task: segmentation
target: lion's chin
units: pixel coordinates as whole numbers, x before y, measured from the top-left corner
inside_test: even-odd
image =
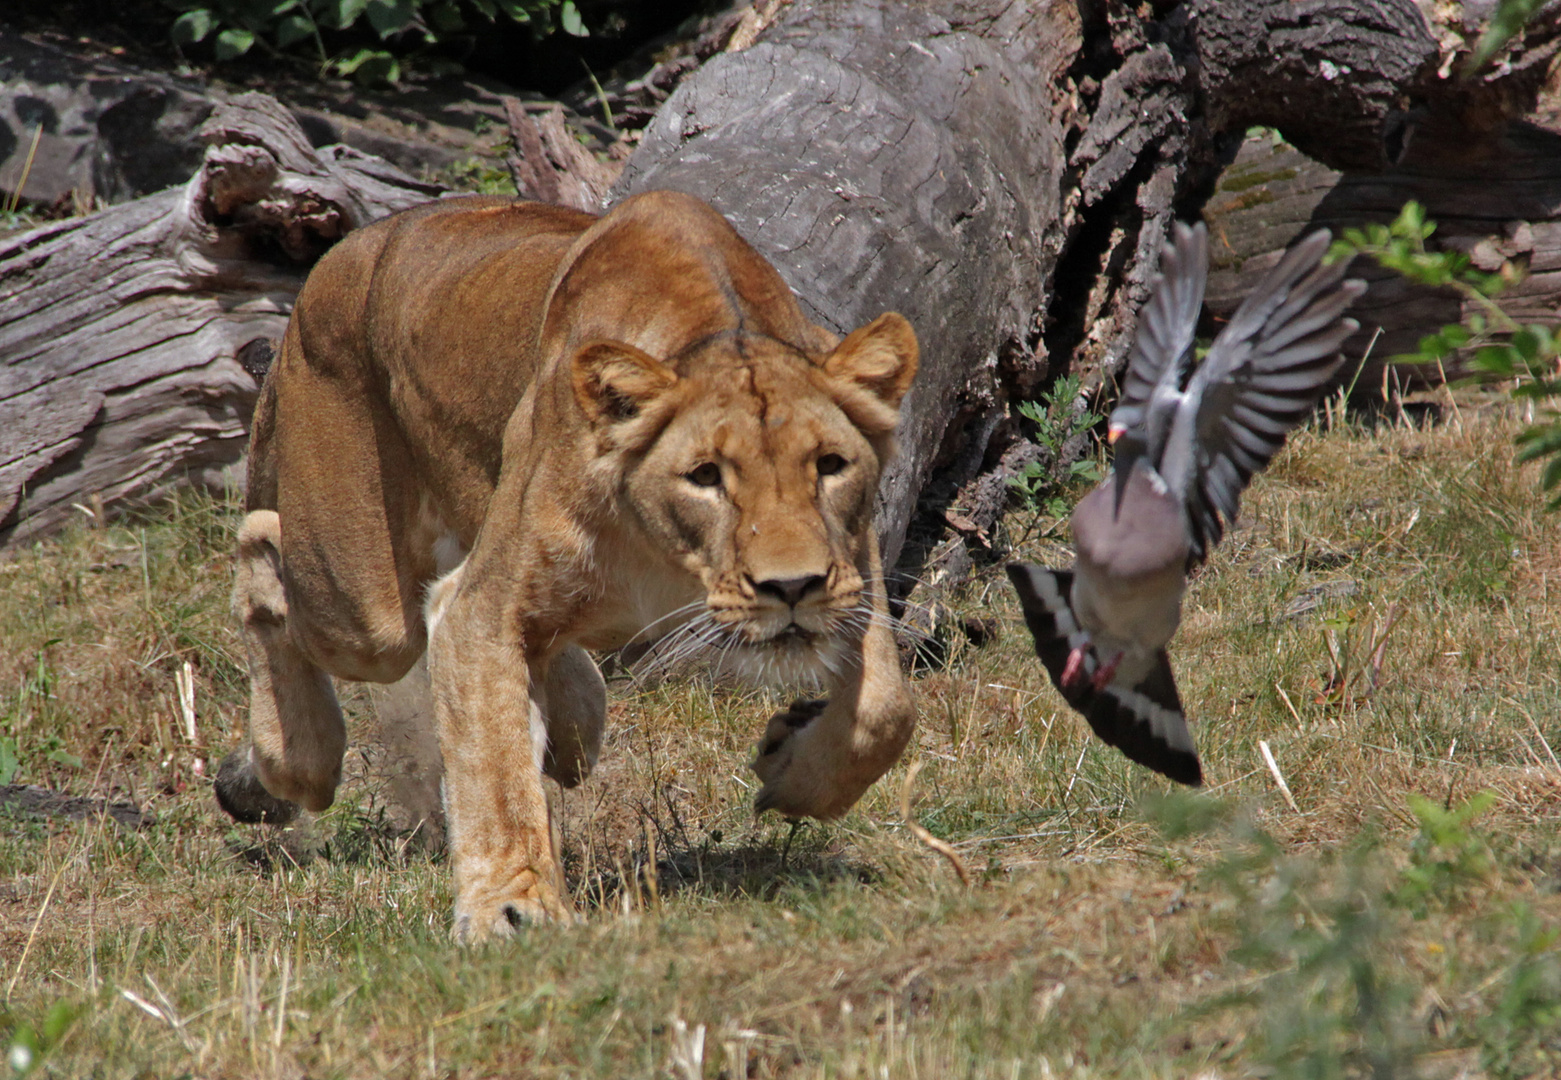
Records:
[[[850,642],[792,628],[764,641],[732,647],[724,651],[714,665],[718,674],[755,686],[819,688],[843,669],[851,653]]]

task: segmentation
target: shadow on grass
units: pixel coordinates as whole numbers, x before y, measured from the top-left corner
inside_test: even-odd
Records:
[[[347,866],[401,868],[421,862],[444,861],[444,847],[427,843],[417,830],[400,829],[387,818],[383,809],[365,810],[353,809],[319,818],[305,816],[288,825],[232,825],[225,837],[225,846],[236,862],[263,874],[305,867],[317,861]]]
[[[774,838],[726,844],[710,838],[699,844],[639,842],[606,855],[595,844],[566,844],[562,853],[569,892],[583,913],[601,910],[635,910],[684,893],[712,900],[753,899],[767,901],[792,890],[811,892],[836,884],[873,884],[881,879],[881,871],[860,857],[843,851],[827,830],[805,822]],[[321,820],[304,820],[289,826],[233,827],[226,836],[226,848],[237,864],[265,876],[319,863],[400,870],[420,863],[445,862],[445,849],[425,846],[416,833],[396,828],[381,815],[356,814],[334,821],[334,833]]]
[[[634,909],[681,894],[714,900],[752,899],[766,901],[796,890],[811,892],[836,884],[873,884],[881,879],[880,870],[856,856],[842,852],[819,829],[805,825],[779,839],[726,845],[710,842],[653,852],[642,846],[626,864],[620,859],[606,869],[579,850],[563,852],[567,877],[575,903],[584,911]]]

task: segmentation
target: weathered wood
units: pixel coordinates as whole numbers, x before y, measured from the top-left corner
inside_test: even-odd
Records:
[[[15,32],[0,25],[0,199],[15,196],[25,205],[82,213],[186,183],[204,159],[203,122],[232,92],[205,79],[144,69],[108,56],[88,45]],[[340,143],[387,160],[415,177],[432,176],[498,155],[486,125],[504,120],[499,87],[471,74],[379,92],[327,80],[292,79],[285,68],[276,72],[273,86],[316,147]],[[38,149],[27,164],[35,135]]]
[[[1440,56],[1422,13],[1411,4],[1382,0],[1307,0],[1297,3],[1275,3],[1270,0],[1194,0],[1188,6],[1201,69],[1199,79],[1206,96],[1205,122],[1217,130],[1239,132],[1256,125],[1281,127],[1289,140],[1311,156],[1333,167],[1372,170],[1386,167],[1395,155],[1408,123],[1408,92],[1426,80]]]
[[[1522,120],[1475,132],[1460,123],[1429,124],[1416,133],[1399,163],[1380,173],[1336,173],[1267,133],[1247,140],[1202,212],[1210,227],[1214,268],[1209,281],[1208,308],[1216,319],[1228,318],[1243,297],[1301,233],[1322,226],[1334,230],[1392,220],[1408,200],[1419,201],[1439,227],[1427,245],[1433,250],[1462,250],[1485,271],[1516,270],[1521,278],[1503,294],[1503,304],[1519,320],[1556,323],[1561,305],[1561,133]],[[1468,374],[1467,357],[1451,356],[1441,368],[1399,364],[1384,372],[1387,358],[1414,350],[1422,335],[1479,312],[1479,305],[1451,291],[1422,288],[1364,259],[1351,271],[1369,281],[1369,290],[1351,309],[1363,328],[1346,346],[1346,354],[1360,358],[1375,338],[1368,362],[1347,376],[1362,394],[1429,385]]]
[[[1330,116],[1349,120],[1351,157],[1368,157],[1407,87],[1437,51],[1412,3],[1253,5],[1209,2],[1129,8],[1113,4],[1022,4],[985,0],[900,5],[861,0],[798,0],[747,50],[718,56],[682,83],[646,130],[618,191],[670,186],[708,198],[780,269],[813,317],[835,330],[849,329],[890,308],[910,317],[923,343],[923,370],[904,410],[900,457],[884,478],[879,513],[887,559],[898,559],[919,505],[937,525],[912,541],[910,575],[950,509],[979,536],[1003,510],[1006,474],[1036,452],[1016,449],[1024,427],[1012,407],[1062,371],[1108,374],[1124,359],[1161,239],[1173,215],[1196,207],[1217,176],[1222,124],[1247,124],[1260,102],[1271,116],[1312,108],[1312,92],[1328,91]],[[1367,48],[1384,61],[1381,79],[1336,79],[1327,72],[1356,63]],[[1306,29],[1305,11],[1337,21],[1324,32]],[[1279,25],[1276,8],[1296,9],[1299,25]],[[1241,23],[1260,17],[1262,34],[1248,41]]]
[[[0,190],[35,204],[75,206],[88,210],[102,203],[122,201],[185,182],[200,164],[203,148],[197,132],[216,104],[196,81],[133,69],[110,58],[81,55],[0,28]]]
[[[0,240],[0,548],[51,530],[96,495],[109,507],[156,496],[174,483],[220,486],[243,455],[257,383],[236,356],[253,342],[279,338],[308,264],[344,233],[370,220],[438,195],[439,187],[415,181],[383,162],[340,146],[314,151],[290,115],[270,97],[241,95],[214,112],[202,129],[209,145],[203,166],[186,186]]]
[[[599,212],[605,207],[607,195],[622,170],[622,160],[603,162],[573,138],[566,125],[562,107],[554,105],[530,115],[518,99],[506,96],[503,103],[516,151],[506,161],[520,197],[568,206],[590,212]]]
[[[907,405],[901,457],[884,478],[880,505],[886,554],[899,555],[918,509],[984,537],[1001,511],[1008,474],[1037,457],[1012,406],[1064,371],[1084,372],[1099,383],[1124,359],[1161,238],[1172,216],[1196,207],[1212,187],[1231,125],[1325,109],[1350,162],[1391,156],[1406,93],[1438,52],[1411,0],[1273,5],[1196,0],[1129,7],[1106,3],[1020,5],[1004,0],[931,0],[912,6],[873,0],[763,0],[702,46],[726,50],[684,80],[648,128],[617,192],[675,186],[711,200],[782,270],[814,318],[841,331],[888,309],[900,309],[915,322],[924,346],[924,371]],[[227,267],[200,269],[177,287],[147,295],[165,306],[202,302],[202,290],[237,289],[232,316],[205,329],[223,340],[203,351],[225,363],[191,382],[214,386],[202,405],[225,433],[245,408],[234,352],[276,330],[304,262],[354,218],[350,193],[306,167],[308,196],[283,184],[281,198],[265,195],[243,151],[220,167],[233,199],[197,261],[231,255]],[[114,396],[71,395],[75,410],[0,464],[14,492],[26,474],[31,508],[70,504],[45,468],[81,471],[67,430],[111,412]],[[550,195],[549,180],[579,171],[539,128],[520,169]],[[302,138],[283,138],[276,151],[291,169],[309,150]],[[17,530],[15,500],[0,483],[1,529]],[[1372,77],[1349,77],[1368,51],[1376,65]],[[588,185],[557,196],[580,203],[595,197]],[[117,302],[114,318],[133,318],[136,306]],[[247,281],[258,258],[263,283]]]

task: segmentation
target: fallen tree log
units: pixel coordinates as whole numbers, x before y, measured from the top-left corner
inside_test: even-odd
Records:
[[[682,83],[646,129],[617,192],[670,186],[709,199],[780,269],[815,320],[841,331],[892,308],[910,317],[922,341],[924,365],[904,410],[900,457],[883,479],[879,518],[887,560],[913,579],[948,521],[968,538],[985,537],[1005,508],[1008,477],[1048,450],[1029,442],[1013,407],[1060,373],[1083,372],[1099,388],[1126,356],[1137,311],[1171,216],[1193,216],[1212,188],[1223,155],[1250,122],[1294,123],[1311,149],[1337,166],[1375,168],[1387,160],[1407,96],[1439,55],[1422,16],[1409,0],[1293,4],[1204,0],[1128,8],[1112,4],[1018,5],[997,0],[954,0],[910,6],[863,0],[796,0],[749,49],[716,57]]]
[[[289,113],[267,96],[247,93],[216,109],[201,129],[209,145],[201,168],[186,185],[81,218],[65,220],[0,240],[0,548],[56,529],[79,506],[119,506],[155,497],[177,483],[220,488],[243,459],[257,382],[240,358],[268,355],[267,342],[279,338],[307,268],[340,235],[381,215],[434,198],[441,188],[414,180],[380,160],[340,146],[314,151]]]

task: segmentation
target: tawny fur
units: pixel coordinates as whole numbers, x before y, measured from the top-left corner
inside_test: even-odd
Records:
[[[256,413],[235,600],[248,643],[252,677],[250,772],[272,794],[318,810],[333,801],[345,739],[328,677],[394,682],[427,650],[456,886],[455,933],[465,941],[506,934],[526,920],[571,918],[540,777],[578,783],[596,762],[605,710],[603,681],[586,652],[668,632],[671,652],[712,651],[749,675],[817,678],[829,704],[777,715],[760,742],[758,807],[794,816],[839,816],[901,755],[914,714],[890,630],[872,518],[874,493],[918,359],[914,335],[902,317],[888,313],[841,341],[804,319],[783,280],[711,208],[685,195],[650,192],[602,216],[493,198],[443,200],[354,232],[321,260],[304,287]],[[466,559],[442,577],[440,562],[464,550]]]

